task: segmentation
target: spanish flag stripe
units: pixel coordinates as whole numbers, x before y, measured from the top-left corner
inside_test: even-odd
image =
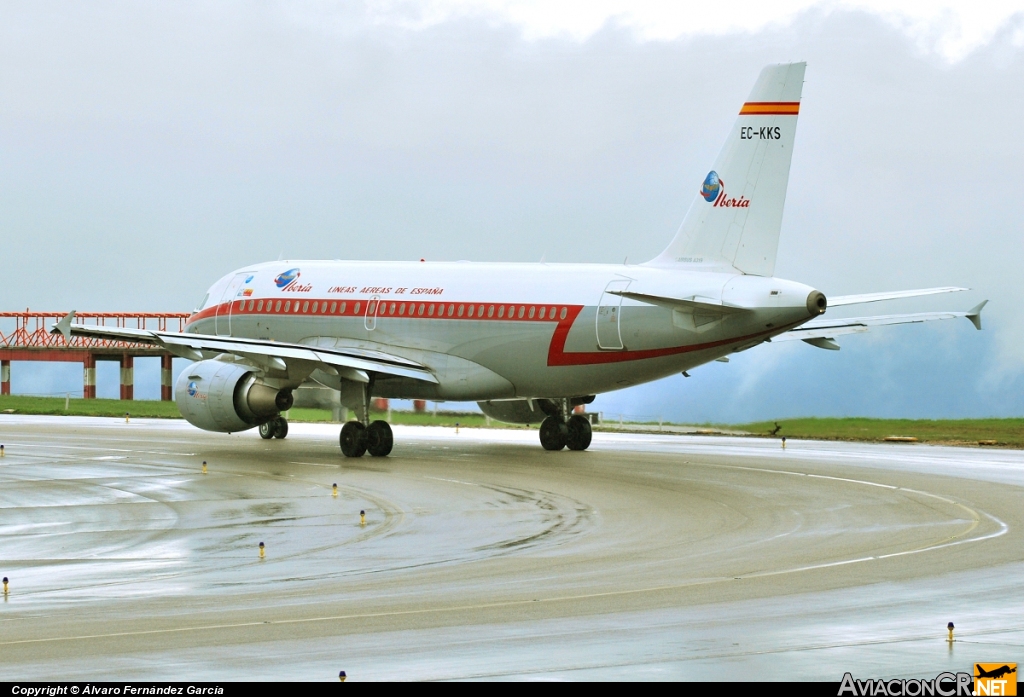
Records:
[[[744,104],[739,113],[741,115],[797,115],[799,111],[800,102],[748,102]]]

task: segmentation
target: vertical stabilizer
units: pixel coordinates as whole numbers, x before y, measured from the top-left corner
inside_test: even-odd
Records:
[[[774,270],[806,63],[771,65],[763,69],[747,101],[743,104],[733,128],[711,171],[706,176],[679,230],[669,246],[653,263],[688,263],[729,265],[746,274],[772,276]]]

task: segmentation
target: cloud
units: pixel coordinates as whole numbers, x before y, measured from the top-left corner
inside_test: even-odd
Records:
[[[811,11],[824,14],[858,12],[869,13],[902,32],[922,50],[939,55],[950,61],[958,61],[990,42],[996,34],[1010,26],[1015,46],[1024,43],[1023,9],[1017,3],[1001,1],[893,2],[886,0],[832,1],[810,0],[784,0],[768,3],[751,0],[722,0],[712,3],[675,3],[662,0],[565,0],[555,3],[538,0],[432,0],[425,2],[378,0],[367,3],[367,15],[372,23],[419,30],[466,18],[483,19],[494,25],[518,26],[526,40],[558,38],[584,42],[610,25],[628,29],[641,41],[673,41],[687,37],[761,33],[793,24],[801,14]]]

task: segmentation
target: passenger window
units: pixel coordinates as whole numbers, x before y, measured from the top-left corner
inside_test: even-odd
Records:
[[[482,318],[484,315],[484,306],[480,304],[477,308],[477,316]]]
[[[430,303],[428,307],[428,316],[434,316],[435,307],[435,303]]]
[[[567,315],[567,310],[564,306],[561,310],[560,315],[560,319],[565,319]]]
[[[539,319],[543,320],[544,318],[545,320],[546,309],[545,307],[541,307],[539,313]]]
[[[453,316],[454,312],[454,308],[455,309],[453,304],[450,304],[448,308],[448,312],[447,313],[449,317]]]
[[[315,313],[318,311],[318,306],[319,306],[318,302],[314,302],[312,306],[312,312]]]
[[[556,309],[552,306],[549,311],[549,317],[552,319],[556,318],[555,317]]]
[[[280,300],[276,302],[275,312],[280,312],[281,310],[282,303]]]
[[[505,310],[504,306],[499,306],[498,313],[498,317],[503,319]]]
[[[464,316],[465,306],[466,305],[460,304],[458,308],[458,316],[460,317]],[[449,311],[449,316],[451,313],[451,311]]]
[[[488,308],[487,316],[489,317],[493,317],[494,313],[494,306],[490,305]]]
[[[395,313],[396,307],[396,303],[392,302],[390,305],[389,310],[389,315],[394,315]]]
[[[336,301],[331,303],[330,308],[330,313],[333,314],[335,313],[337,305]]]
[[[262,312],[264,304],[264,300],[260,300],[258,303],[257,307],[257,311]]]
[[[419,304],[417,315],[418,314],[419,316],[423,316],[425,309],[425,305],[422,303]]]
[[[404,316],[406,308],[406,304],[402,302],[399,306],[398,312],[400,316]]]
[[[290,301],[286,301],[284,307],[284,312],[286,312],[286,313],[290,311]]]
[[[354,313],[359,315],[361,304],[360,302],[356,302],[354,306]]]
[[[308,311],[309,307],[309,303],[310,302],[306,301],[303,303],[302,310],[303,314],[304,313]]]
[[[521,319],[524,317],[525,310],[525,306],[520,306],[519,309],[518,314],[518,318]]]
[[[531,306],[529,310],[529,318],[531,319],[535,318],[536,310],[535,306]]]
[[[345,314],[347,309],[347,302],[342,302],[340,306],[340,312],[341,314]]]
[[[475,309],[473,305],[469,305],[468,307],[468,311],[467,316],[471,318],[473,317]]]

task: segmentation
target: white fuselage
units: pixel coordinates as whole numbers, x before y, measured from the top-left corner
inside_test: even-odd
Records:
[[[779,279],[744,275],[732,269],[677,264],[670,268],[648,265],[552,264],[300,261],[264,263],[231,273],[215,284],[185,331],[380,352],[414,360],[431,369],[439,383],[380,376],[372,387],[374,396],[447,400],[483,400],[522,397],[569,397],[602,393],[671,375],[765,341],[818,315],[807,307],[812,287]],[[671,298],[698,298],[703,302],[745,308],[743,312],[715,315],[650,305],[606,292],[626,291]]]

